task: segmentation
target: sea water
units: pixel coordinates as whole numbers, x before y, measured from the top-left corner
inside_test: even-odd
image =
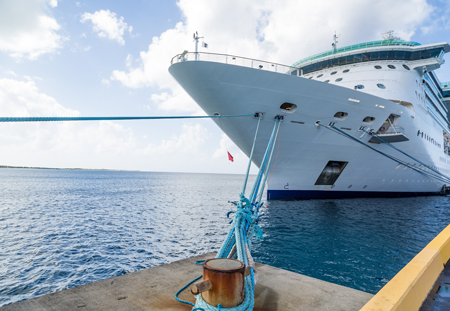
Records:
[[[244,176],[239,175],[63,170],[0,169],[0,306],[197,255],[218,250],[229,229],[226,213],[235,208],[227,202],[238,200]],[[252,252],[256,261],[374,294],[387,282],[450,222],[450,198],[437,196],[393,199],[357,199],[293,201],[266,201],[261,211],[265,214],[260,222],[265,240],[254,242]]]

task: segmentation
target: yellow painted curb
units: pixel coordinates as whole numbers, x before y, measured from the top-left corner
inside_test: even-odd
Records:
[[[435,283],[450,257],[450,224],[417,255],[389,282],[359,311],[410,311],[419,310]]]

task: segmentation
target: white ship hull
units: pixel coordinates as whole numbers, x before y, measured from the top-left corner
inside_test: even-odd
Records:
[[[420,164],[386,145],[368,143],[370,136],[359,130],[361,126],[375,130],[381,127],[390,114],[399,115],[405,136],[410,140],[396,143],[395,146],[424,163],[450,175],[450,157],[443,152],[442,129],[418,102],[414,111],[382,97],[394,98],[392,91],[382,94],[358,91],[344,85],[340,86],[290,75],[222,63],[203,61],[186,61],[173,64],[169,69],[172,75],[208,115],[235,115],[261,112],[265,114],[260,126],[253,161],[259,167],[273,127],[275,115],[285,115],[280,131],[278,155],[268,186],[267,199],[278,199],[340,198],[349,197],[392,197],[439,194],[446,183],[402,165],[346,137],[316,125],[318,120],[325,125],[335,121],[335,126],[374,148],[417,167]],[[257,123],[257,118],[221,118],[222,129],[246,155],[250,154]],[[315,185],[316,181],[329,161],[349,162],[333,185]],[[292,113],[281,110],[280,105],[285,102],[297,104],[297,109]],[[342,120],[334,117],[337,112],[347,112],[349,116]],[[369,116],[376,119],[370,126],[361,120]],[[398,80],[415,78],[407,75],[403,77],[399,72]],[[213,119],[218,124],[219,120]]]

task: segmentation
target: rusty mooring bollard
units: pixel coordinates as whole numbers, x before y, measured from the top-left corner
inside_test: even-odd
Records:
[[[194,294],[202,293],[202,298],[209,304],[216,307],[221,304],[223,308],[229,308],[237,306],[241,304],[244,298],[244,280],[245,264],[238,260],[225,258],[217,258],[206,260],[203,265],[203,280],[195,283],[191,287],[191,292]]]

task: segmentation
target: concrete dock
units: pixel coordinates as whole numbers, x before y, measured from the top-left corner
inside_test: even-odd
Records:
[[[213,258],[216,253],[210,253],[190,258],[89,284],[1,307],[0,311],[26,311],[75,310],[79,311],[98,310],[121,310],[125,311],[158,310],[188,311],[193,307],[179,302],[174,299],[175,293],[186,284],[196,277],[202,274],[202,267],[195,264],[195,261]],[[281,310],[286,311],[319,311],[323,310],[344,311],[360,310],[374,295],[363,292],[266,265],[257,263],[256,267],[258,278],[255,289],[255,311]],[[187,288],[179,297],[184,300],[194,302],[194,297]]]
[[[450,310],[450,261],[448,261],[434,286],[421,308],[420,311],[431,311]]]

